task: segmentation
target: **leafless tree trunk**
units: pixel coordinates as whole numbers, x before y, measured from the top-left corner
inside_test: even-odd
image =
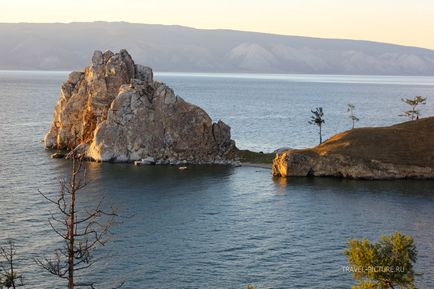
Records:
[[[52,213],[49,223],[54,232],[62,238],[65,243],[65,247],[55,250],[53,259],[35,260],[39,265],[50,273],[54,275],[67,280],[68,289],[72,289],[78,287],[86,287],[95,288],[94,283],[88,282],[77,282],[75,273],[86,269],[92,266],[95,262],[92,256],[92,251],[99,245],[104,245],[109,239],[109,231],[112,226],[117,215],[116,211],[113,207],[109,212],[102,209],[102,199],[92,211],[84,209],[80,210],[76,206],[77,193],[87,185],[82,161],[77,159],[73,154],[71,176],[69,181],[65,180],[60,181],[60,192],[58,198],[53,199],[40,192],[42,196],[57,207],[57,215]]]
[[[17,274],[15,270],[14,263],[14,258],[16,254],[16,249],[14,243],[10,240],[8,243],[8,247],[0,247],[0,254],[7,264],[7,268],[1,263],[0,270],[1,268],[0,274],[3,278],[0,278],[0,289],[3,285],[7,288],[12,288],[16,289],[16,287],[23,286],[22,280],[22,276]]]

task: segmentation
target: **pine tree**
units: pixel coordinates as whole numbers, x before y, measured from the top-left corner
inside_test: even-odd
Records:
[[[347,106],[347,112],[349,113],[349,117],[352,121],[352,128],[353,130],[355,126],[355,122],[358,122],[360,120],[355,114],[355,105],[354,105],[350,103]]]
[[[378,242],[372,243],[365,239],[361,240],[349,240],[348,247],[345,251],[354,278],[360,282],[352,288],[361,288],[366,289],[371,288],[392,289],[397,287],[402,288],[414,288],[414,279],[415,273],[413,269],[413,265],[416,261],[417,251],[412,237],[397,232],[389,236],[382,236]]]
[[[322,142],[322,124],[326,122],[325,121],[323,117],[324,115],[323,108],[321,107],[319,107],[315,109],[317,110],[311,110],[312,114],[311,119],[308,123],[313,125],[317,125],[319,128],[320,145]]]
[[[418,110],[416,109],[418,105],[422,104],[425,105],[427,97],[417,96],[415,98],[411,99],[405,98],[407,99],[401,99],[403,102],[411,106],[411,109],[399,115],[402,116],[407,117],[411,120],[419,119],[421,115],[420,110]]]

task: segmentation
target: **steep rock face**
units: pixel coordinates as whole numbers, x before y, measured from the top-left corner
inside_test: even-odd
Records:
[[[230,127],[222,122],[214,123],[204,110],[185,101],[164,84],[153,80],[152,70],[148,67],[136,65],[127,51],[123,50],[119,53],[94,51],[91,65],[85,68],[84,72],[73,72],[62,86],[61,95],[55,109],[53,121],[45,138],[46,148],[60,148],[77,151],[97,161],[134,161],[149,157],[155,158],[158,163],[172,163],[176,162],[205,163],[225,162],[231,159],[232,153],[235,149],[235,144],[230,135]]]
[[[135,66],[133,60],[126,50],[122,50],[118,55],[108,51],[103,54],[101,51],[95,51],[92,60],[92,64],[84,69],[84,72],[71,72],[68,79],[61,87],[61,94],[55,108],[53,119],[49,131],[45,137],[45,143],[46,147],[53,148],[72,149],[81,143],[89,143],[93,138],[93,134],[97,125],[106,119],[108,109],[116,96],[121,85],[129,83],[131,78],[135,76]]]
[[[431,117],[387,127],[375,128],[360,128],[337,134],[322,144],[314,148],[299,150],[287,150],[276,154],[272,168],[273,175],[280,176],[328,176],[350,178],[374,179],[409,178],[434,178],[434,117]]]

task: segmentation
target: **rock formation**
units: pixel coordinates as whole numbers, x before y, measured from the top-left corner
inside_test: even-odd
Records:
[[[185,101],[174,93],[174,91],[163,83],[154,80],[151,68],[135,64],[126,50],[122,50],[118,53],[95,51],[92,58],[92,64],[85,68],[83,72],[72,72],[66,82],[62,85],[60,97],[56,105],[52,123],[44,139],[46,148],[73,150],[96,161],[130,162],[147,158],[154,158],[157,164],[178,163],[225,163],[232,159],[236,150],[235,143],[231,138],[230,127],[221,121],[214,123],[204,110]]]
[[[388,127],[370,128],[359,128],[337,134],[322,144],[313,148],[297,150],[287,150],[276,154],[272,167],[273,175],[280,176],[328,176],[350,178],[374,179],[409,178],[434,178],[434,116],[415,121],[407,122]]]

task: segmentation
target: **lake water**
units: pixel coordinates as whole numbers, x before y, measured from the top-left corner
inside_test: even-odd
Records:
[[[125,288],[240,288],[251,282],[259,288],[349,288],[354,282],[350,273],[344,272],[342,267],[347,265],[343,251],[349,238],[366,238],[377,240],[382,233],[388,234],[398,230],[414,237],[419,254],[415,271],[424,274],[416,278],[419,288],[434,288],[434,181],[365,181],[303,178],[273,179],[269,170],[249,167],[234,168],[217,166],[195,167],[182,172],[173,167],[136,167],[124,164],[107,164],[87,163],[91,185],[78,196],[80,203],[93,205],[105,194],[105,203],[114,205],[122,216],[129,216],[113,229],[113,240],[94,253],[103,259],[87,274],[88,279],[97,281],[101,288],[126,280]],[[357,126],[374,126],[391,124],[403,120],[398,114],[407,108],[399,99],[419,95],[428,96],[428,104],[422,108],[422,115],[434,115],[434,77],[263,75],[215,74],[178,74],[162,73],[154,77],[168,84],[185,99],[204,108],[214,120],[222,119],[232,127],[232,134],[239,148],[268,151],[284,146],[303,147],[315,145],[318,140],[316,128],[307,124],[311,109],[322,105],[326,114],[325,137],[349,128],[351,124],[346,114],[346,103],[355,103],[360,121]],[[51,195],[56,193],[58,179],[68,174],[71,165],[68,161],[51,159],[40,142],[49,125],[61,82],[67,78],[67,72],[21,72],[1,71],[0,77],[0,244],[9,238],[14,238],[18,249],[17,265],[25,277],[26,288],[64,288],[61,283],[36,266],[32,259],[46,257],[60,244],[57,235],[48,227],[47,219],[52,208],[38,193],[38,189]]]

